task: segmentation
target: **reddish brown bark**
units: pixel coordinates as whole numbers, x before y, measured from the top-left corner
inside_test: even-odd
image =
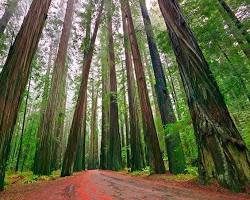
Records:
[[[145,138],[150,160],[150,165],[153,172],[158,173],[164,173],[165,169],[160,149],[157,135],[153,117],[152,111],[148,94],[143,66],[139,49],[138,45],[132,17],[129,2],[126,0],[122,0],[123,6],[124,6],[127,19],[128,23],[128,27],[130,43],[134,61],[136,78],[137,82],[138,90],[143,118],[144,119],[146,132],[145,133],[146,137]]]
[[[10,148],[10,144],[12,137],[13,131],[21,101],[21,97],[25,89],[28,79],[30,71],[31,62],[34,54],[37,48],[38,43],[46,18],[48,10],[51,0],[46,0],[42,1],[38,0],[34,0],[24,21],[12,47],[10,49],[6,62],[0,75],[0,190],[2,190],[4,186],[4,182],[5,170]]]
[[[73,172],[73,167],[77,151],[77,146],[80,134],[82,128],[82,124],[84,112],[84,107],[86,99],[87,86],[88,82],[89,72],[92,60],[97,34],[101,20],[102,13],[103,7],[103,0],[102,0],[98,15],[95,24],[93,35],[90,43],[89,50],[87,54],[86,59],[84,62],[82,76],[82,80],[79,92],[79,94],[77,102],[71,127],[67,146],[66,151],[64,157],[62,169],[61,176],[68,176],[72,174]]]
[[[169,34],[179,67],[180,74],[183,82],[194,127],[198,148],[200,180],[205,184],[214,178],[218,180],[220,184],[234,191],[243,191],[245,183],[250,180],[250,162],[247,148],[231,117],[223,97],[206,60],[193,33],[184,18],[177,0],[158,0]]]
[[[42,118],[38,132],[39,137],[39,141],[37,146],[36,157],[35,155],[36,161],[34,167],[34,173],[44,175],[50,175],[53,169],[52,166],[53,150],[56,145],[58,149],[59,148],[56,142],[64,132],[55,134],[58,127],[58,123],[64,118],[61,112],[61,107],[64,103],[65,93],[66,78],[67,72],[67,67],[65,64],[71,28],[72,26],[73,17],[75,0],[68,0],[66,12],[63,25],[62,34],[60,40],[57,56],[55,61],[51,84],[51,88],[49,93],[48,102],[47,106],[45,110],[44,117]],[[58,128],[62,131],[60,127]]]
[[[122,21],[123,23],[124,41],[125,59],[127,79],[128,93],[129,106],[130,128],[129,136],[128,134],[126,135],[127,147],[128,149],[128,145],[131,144],[131,163],[128,159],[127,164],[129,163],[132,171],[141,170],[143,167],[143,158],[141,152],[142,151],[141,146],[140,130],[139,123],[139,117],[138,110],[137,106],[138,100],[136,92],[136,87],[135,78],[133,72],[133,70],[131,54],[129,46],[128,29],[127,22],[124,11],[124,8],[122,8]],[[129,156],[129,152],[128,155],[126,156]]]
[[[107,5],[108,13],[107,17],[108,35],[108,45],[109,59],[108,59],[110,70],[110,77],[109,75],[110,81],[110,122],[110,142],[109,149],[110,159],[108,163],[108,167],[109,169],[118,170],[122,168],[121,149],[121,145],[119,129],[119,117],[118,113],[117,92],[117,83],[116,72],[115,59],[114,46],[113,35],[112,20],[113,12],[112,10],[113,6],[113,2],[112,0],[108,0]]]

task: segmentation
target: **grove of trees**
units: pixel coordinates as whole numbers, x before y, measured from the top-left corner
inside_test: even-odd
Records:
[[[50,175],[55,171],[60,171],[61,177],[70,176],[75,172],[94,169],[112,170],[145,171],[162,175],[168,171],[172,174],[196,174],[201,184],[208,184],[214,181],[234,192],[244,192],[250,180],[250,91],[250,21],[249,2],[245,0],[188,0],[87,0],[2,0],[0,4],[0,190],[4,190],[6,174],[27,171],[31,171],[36,175]]]

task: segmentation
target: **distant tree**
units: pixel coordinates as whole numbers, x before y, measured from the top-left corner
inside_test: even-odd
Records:
[[[98,90],[94,80],[92,80],[92,89],[91,94],[92,92],[92,99],[91,118],[90,137],[89,156],[88,169],[97,169],[98,167],[98,137],[97,124],[97,120],[98,94]]]
[[[18,3],[20,0],[7,0],[5,10],[3,15],[0,19],[0,37],[3,34],[8,24],[8,23],[15,12],[17,7]]]
[[[218,0],[219,3],[223,9],[221,13],[226,22],[227,22],[228,26],[232,29],[232,25],[234,25],[233,30],[234,28],[238,29],[239,33],[239,35],[238,36],[238,32],[232,31],[233,34],[237,41],[241,47],[243,51],[249,60],[250,60],[250,36],[246,29],[240,21],[236,16],[235,14],[228,4],[223,0]],[[222,12],[224,11],[225,13]],[[225,15],[226,13],[226,17]]]
[[[87,88],[88,82],[89,72],[92,60],[95,44],[96,39],[101,19],[103,8],[103,0],[102,0],[99,8],[98,15],[96,19],[95,25],[93,33],[89,47],[88,52],[85,58],[82,70],[82,79],[77,102],[69,135],[67,147],[64,156],[61,175],[62,177],[71,175],[73,172],[73,167],[75,160],[77,151],[77,147],[81,130],[82,130],[82,124],[84,111],[84,107],[86,99]]]

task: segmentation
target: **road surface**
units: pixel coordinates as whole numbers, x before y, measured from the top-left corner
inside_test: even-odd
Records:
[[[237,200],[250,199],[250,196],[242,194],[235,194],[228,192],[222,192],[208,191],[205,189],[184,187],[180,185],[165,181],[150,180],[144,179],[146,178],[133,177],[120,173],[108,171],[93,170],[75,174],[74,176],[62,178],[52,181],[24,185],[7,189],[7,191],[0,193],[0,199],[7,200],[225,200]]]

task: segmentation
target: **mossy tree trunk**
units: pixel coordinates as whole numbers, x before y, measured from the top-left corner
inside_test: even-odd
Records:
[[[29,79],[29,80],[27,93],[25,101],[25,105],[23,117],[22,126],[20,139],[20,143],[19,145],[17,159],[15,168],[15,172],[17,172],[19,169],[19,165],[22,153],[23,145],[23,139],[25,130],[26,122],[27,111],[28,107],[28,102],[30,93],[31,79],[31,75]]]
[[[107,53],[106,49],[107,49],[105,45],[102,44],[106,43],[104,41],[106,38],[106,33],[101,39],[102,48],[104,52],[102,53],[104,54],[102,57],[101,64],[102,62],[102,130],[101,143],[100,162],[100,168],[103,169],[107,169],[108,157],[108,149],[109,141],[108,143],[109,127],[109,97],[108,93],[109,91],[109,78],[107,60]]]
[[[156,83],[155,86],[159,108],[163,125],[165,130],[166,135],[165,140],[168,158],[169,166],[169,171],[174,174],[183,173],[186,167],[185,164],[185,158],[181,142],[180,135],[178,131],[172,132],[167,131],[168,124],[173,124],[177,122],[175,115],[172,103],[170,97],[169,90],[168,90],[165,76],[159,52],[155,42],[155,40],[150,18],[147,9],[146,5],[145,0],[140,0],[141,13],[142,13],[149,49]]]
[[[129,121],[128,110],[126,94],[126,90],[125,83],[128,82],[125,77],[125,70],[123,65],[122,68],[122,75],[123,85],[122,90],[123,96],[124,114],[125,133],[125,136],[123,133],[124,138],[123,139],[124,148],[126,149],[126,158],[125,163],[127,168],[129,168],[131,166],[130,161],[131,157],[130,152],[130,144],[129,140],[130,136],[129,134],[130,132]]]
[[[228,188],[233,191],[243,191],[245,182],[250,179],[250,162],[247,149],[230,115],[222,95],[199,46],[192,32],[184,18],[178,3],[176,0],[158,0],[166,25],[168,29],[172,45],[179,65],[179,69],[186,93],[195,131],[198,148],[199,160],[199,170],[200,180],[205,183],[214,178],[218,180],[220,184]]]

